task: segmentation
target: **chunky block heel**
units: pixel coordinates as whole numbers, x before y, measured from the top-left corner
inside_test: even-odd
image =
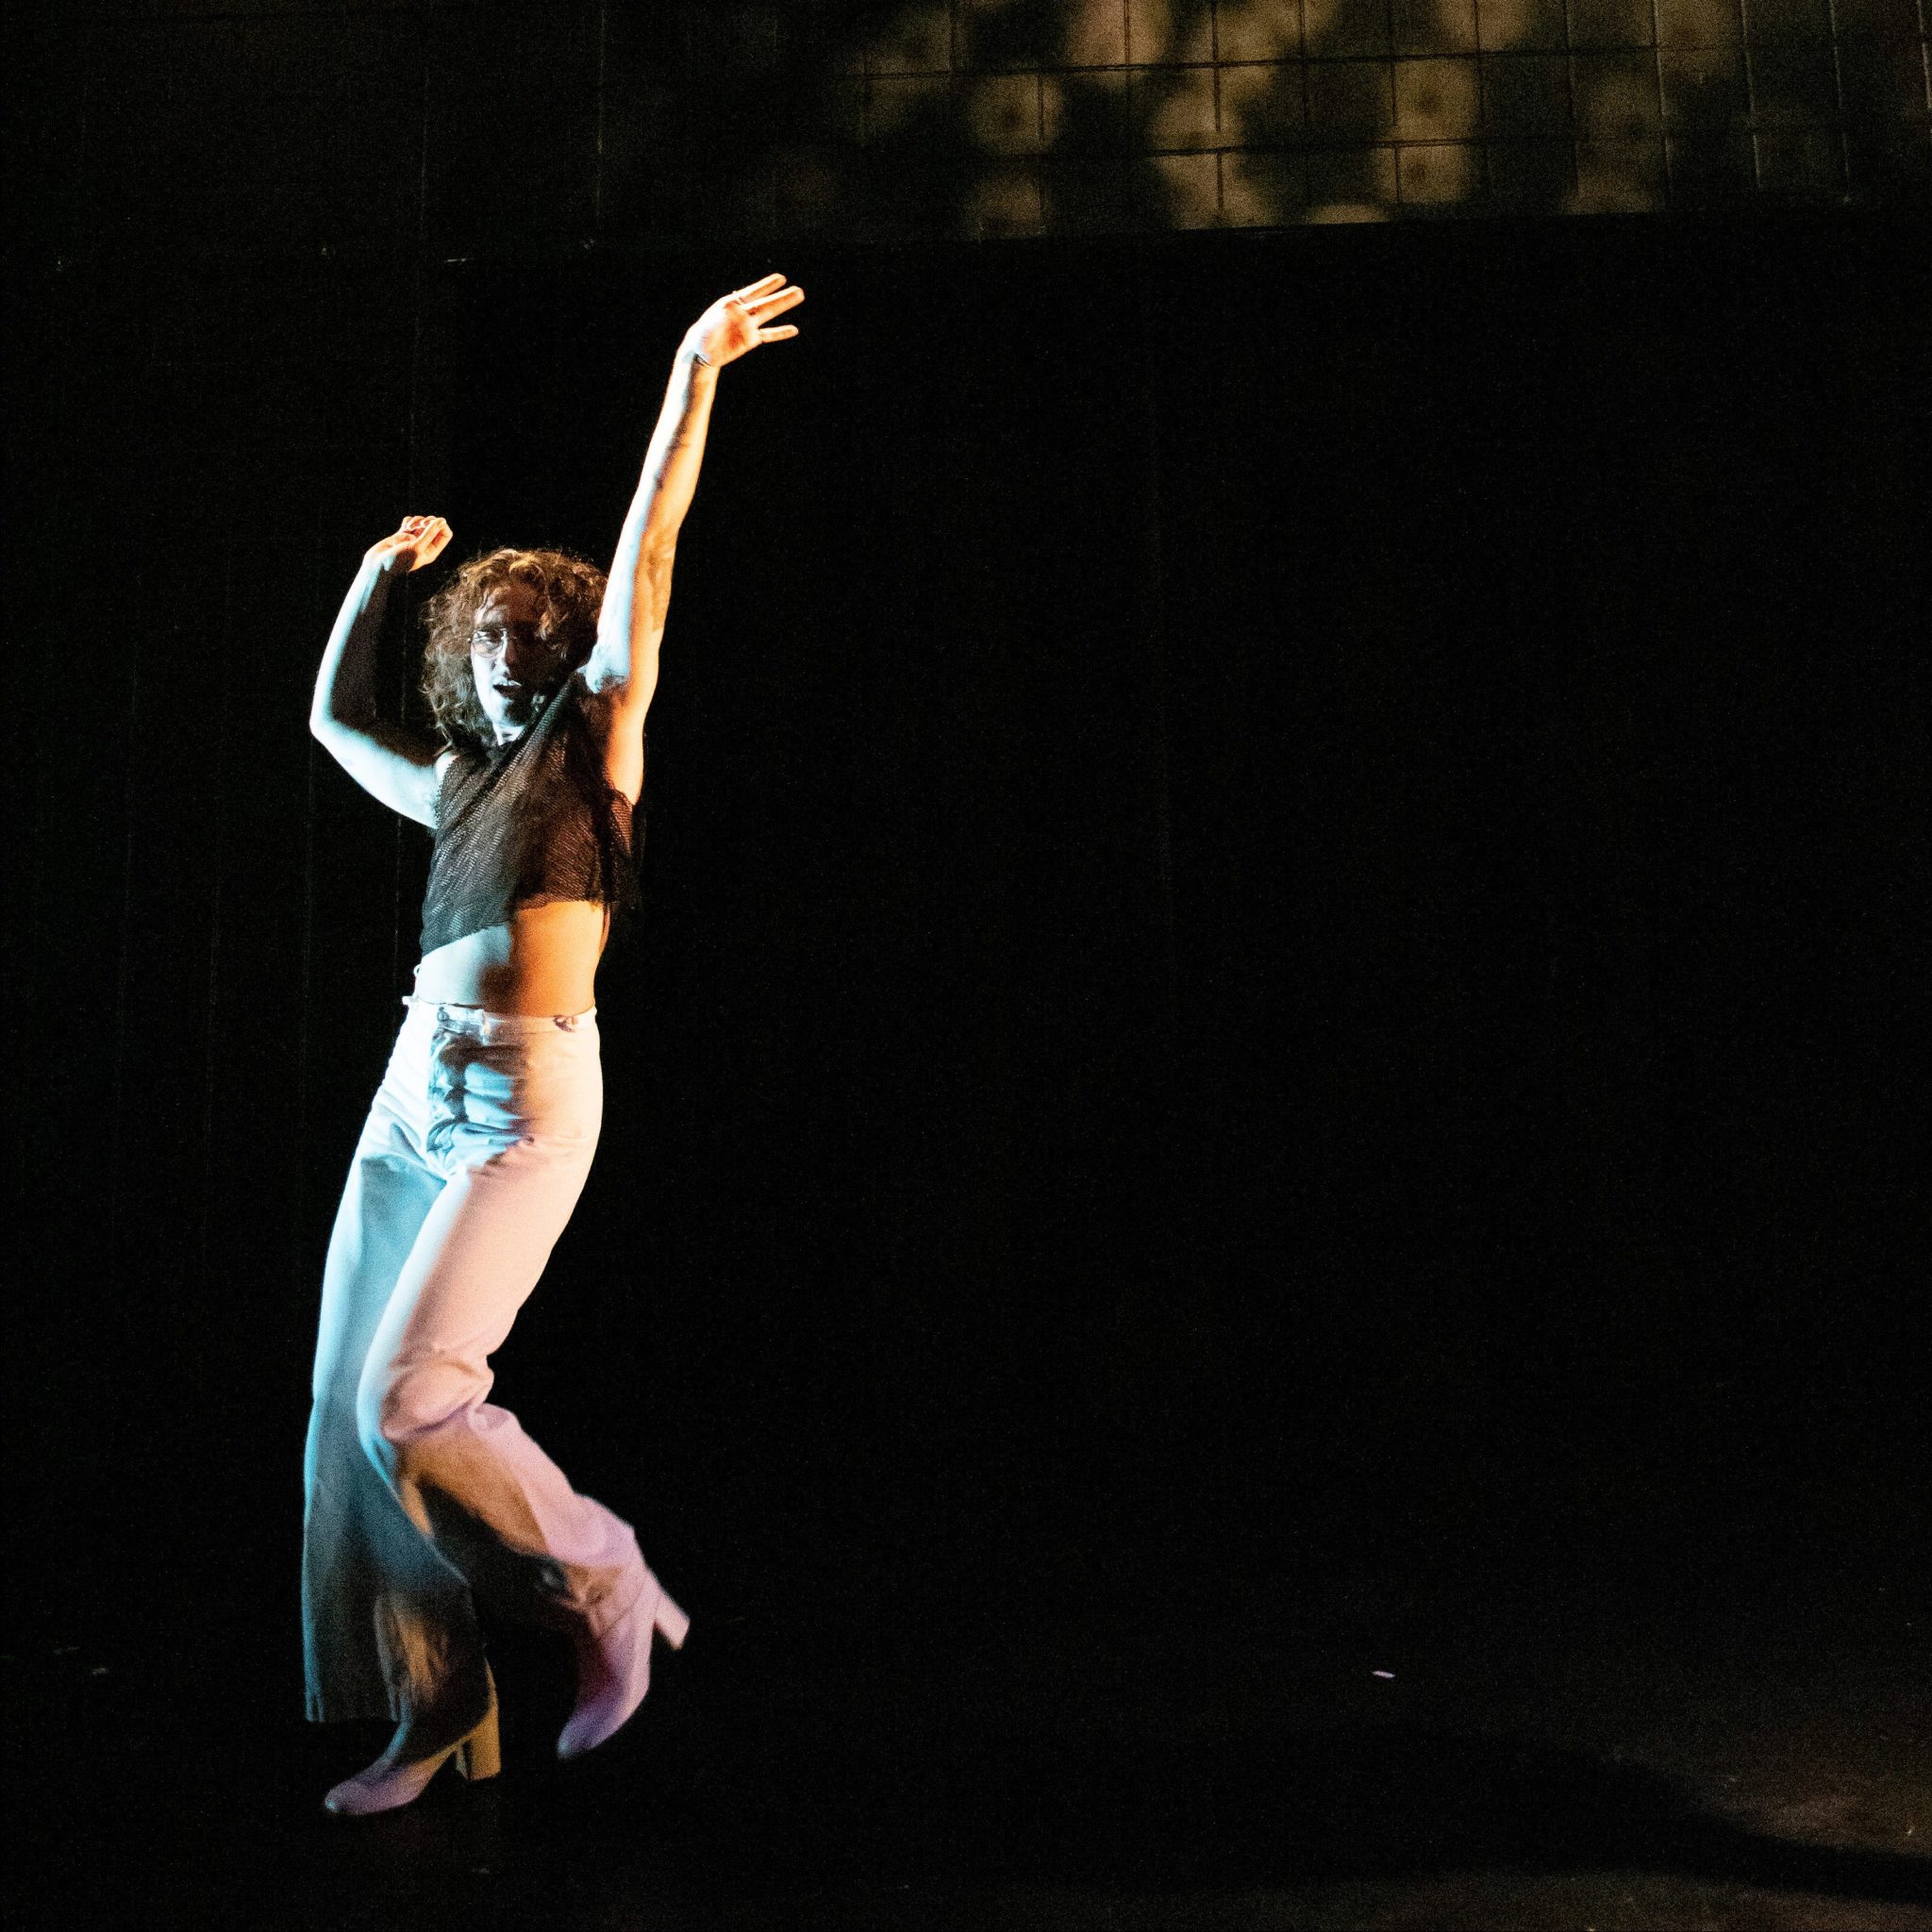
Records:
[[[501,1755],[497,1707],[492,1699],[491,1709],[481,1724],[455,1746],[455,1763],[459,1775],[472,1783],[498,1776],[501,1771]]]
[[[690,1618],[670,1599],[660,1591],[654,1621],[657,1631],[661,1634],[674,1650],[681,1650],[690,1625]]]

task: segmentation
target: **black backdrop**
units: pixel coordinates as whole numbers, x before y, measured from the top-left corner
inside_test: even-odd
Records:
[[[306,694],[328,621],[362,547],[409,509],[447,514],[461,555],[508,540],[608,552],[682,325],[717,291],[780,266],[808,289],[801,341],[726,374],[686,541],[649,741],[645,910],[605,961],[607,1134],[584,1205],[499,1363],[498,1391],[579,1483],[625,1513],[694,1619],[777,1604],[874,1632],[948,1611],[1187,1592],[1263,1622],[1334,1564],[1688,1559],[1724,1541],[1826,1552],[1907,1498],[1922,1324],[1899,1235],[1908,1149],[1926,511],[1924,232],[1897,223],[1795,216],[1756,225],[1599,222],[774,256],[45,259],[18,279],[9,612],[16,754],[12,1158],[21,1274],[8,1324],[16,1612],[42,1621],[214,1617],[252,1631],[297,1700],[294,1592],[308,1348],[327,1217],[406,987],[427,841],[366,801],[306,738]]]

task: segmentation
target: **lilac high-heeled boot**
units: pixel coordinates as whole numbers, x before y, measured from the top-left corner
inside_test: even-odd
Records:
[[[475,1782],[498,1775],[501,1767],[497,1701],[493,1678],[485,1665],[487,1705],[478,1718],[474,1707],[405,1719],[381,1758],[330,1790],[324,1801],[326,1810],[343,1815],[367,1815],[402,1807],[420,1796],[444,1762],[453,1758],[460,1776]]]
[[[558,1740],[558,1754],[564,1758],[579,1756],[608,1740],[632,1716],[648,1691],[651,1651],[655,1635],[661,1634],[674,1649],[681,1649],[689,1627],[689,1618],[666,1594],[648,1569],[644,1588],[629,1609],[599,1637],[578,1639],[579,1690],[575,1707]]]

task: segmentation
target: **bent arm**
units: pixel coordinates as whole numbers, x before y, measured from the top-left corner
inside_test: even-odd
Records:
[[[433,825],[438,778],[439,746],[427,736],[378,717],[374,680],[375,660],[392,575],[413,567],[415,551],[377,544],[364,559],[338,614],[318,672],[309,716],[310,732],[363,790],[404,816]]]

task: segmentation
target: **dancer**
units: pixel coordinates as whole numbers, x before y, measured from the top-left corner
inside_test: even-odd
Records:
[[[755,348],[798,334],[775,319],[805,298],[776,273],[713,303],[685,335],[608,575],[561,552],[497,550],[467,563],[430,603],[424,683],[442,742],[376,717],[371,665],[391,579],[433,561],[452,537],[442,518],[414,515],[368,552],[325,648],[310,712],[312,732],[366,791],[436,832],[414,993],[356,1151],[328,1248],[305,1463],[304,1626],[308,1716],[316,1721],[390,1717],[398,1726],[382,1757],[326,1793],[328,1809],[359,1815],[408,1805],[449,1758],[472,1778],[497,1771],[496,1694],[477,1624],[477,1602],[568,1634],[578,1656],[578,1697],[557,1749],[573,1757],[611,1737],[646,1694],[654,1632],[680,1646],[689,1623],[642,1560],[631,1526],[573,1488],[508,1412],[489,1403],[489,1362],[536,1283],[586,1181],[599,1130],[603,1093],[592,990],[612,911],[631,893],[630,815],[642,789],[644,717],[655,687],[676,538],[695,488],[719,370]]]

